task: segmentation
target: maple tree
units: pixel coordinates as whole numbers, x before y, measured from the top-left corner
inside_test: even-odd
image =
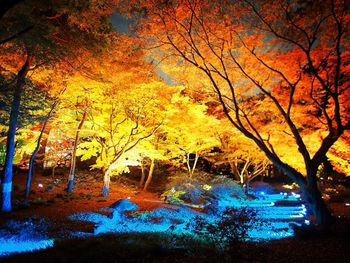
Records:
[[[82,160],[89,159],[93,156],[97,157],[96,162],[92,167],[102,169],[104,179],[104,183],[102,191],[102,195],[108,195],[109,189],[109,184],[111,175],[120,173],[128,170],[128,165],[135,164],[139,164],[141,158],[140,154],[142,151],[138,145],[142,142],[151,138],[162,122],[163,115],[157,105],[161,105],[161,96],[154,91],[162,88],[164,84],[156,79],[152,73],[152,65],[144,61],[142,50],[138,48],[137,41],[128,36],[118,37],[118,46],[111,48],[109,53],[107,52],[103,58],[99,57],[98,60],[102,59],[105,66],[99,66],[98,70],[100,78],[96,83],[99,88],[94,90],[97,99],[90,102],[86,124],[87,133],[83,135],[84,141],[79,146],[77,152],[81,157]],[[148,156],[150,156],[152,149],[148,149]],[[130,45],[130,41],[133,41],[134,45]],[[129,60],[132,55],[133,60]],[[92,66],[97,65],[93,63]]]
[[[179,158],[179,162],[185,163],[190,179],[192,179],[194,173],[200,156],[204,156],[210,152],[214,147],[219,145],[219,141],[215,135],[215,131],[217,130],[219,123],[215,117],[207,115],[207,106],[195,102],[189,97],[182,94],[182,88],[171,97],[171,102],[167,107],[167,119],[163,127],[166,132],[167,147],[171,150],[171,154],[175,157]]]
[[[1,44],[3,67],[13,72],[17,75],[16,82],[14,89],[14,97],[11,109],[7,140],[7,146],[5,163],[1,181],[2,187],[2,211],[5,212],[11,211],[12,173],[12,166],[15,147],[14,141],[22,93],[26,85],[26,79],[29,71],[37,68],[42,65],[59,61],[64,59],[73,58],[68,62],[76,63],[77,58],[73,56],[74,51],[79,51],[81,47],[93,49],[100,48],[104,45],[95,45],[100,41],[102,41],[111,28],[107,20],[103,18],[114,10],[104,5],[95,4],[89,5],[83,4],[87,1],[77,1],[70,4],[57,1],[43,2],[39,0],[27,2],[17,1],[12,4],[8,5],[2,10],[1,25],[1,39],[6,39]],[[23,29],[23,25],[31,27],[21,37],[17,37],[18,33]]]
[[[217,135],[219,138],[221,143],[220,148],[220,152],[208,158],[214,165],[227,164],[230,166],[231,171],[239,182],[245,187],[247,192],[249,189],[249,183],[258,176],[263,176],[270,162],[261,150],[256,145],[237,130],[222,129]],[[225,122],[228,120],[221,120]],[[223,127],[224,123],[220,126]]]
[[[254,142],[277,167],[283,171],[299,185],[319,225],[325,227],[331,223],[331,217],[317,185],[317,171],[332,146],[350,126],[349,115],[349,74],[349,6],[346,1],[336,0],[300,2],[283,1],[279,2],[263,1],[212,1],[181,0],[177,1],[136,1],[131,4],[133,10],[148,10],[142,13],[147,17],[139,25],[139,34],[151,35],[150,45],[162,49],[158,53],[172,58],[173,65],[181,66],[184,62],[198,69],[201,75],[210,81],[210,87],[215,90],[226,116],[234,127]],[[294,149],[304,162],[301,170],[281,157],[281,151],[288,152]],[[304,138],[309,125],[315,125],[321,135],[317,144],[311,147]],[[288,144],[278,151],[273,139],[276,134],[287,139]],[[261,115],[267,117],[262,120]]]
[[[87,137],[85,142],[79,144],[78,154],[82,156],[82,160],[88,159],[93,156],[97,157],[96,163],[92,168],[101,168],[104,176],[103,183],[102,195],[106,196],[109,192],[109,188],[110,178],[112,174],[118,174],[126,170],[128,161],[132,161],[132,153],[128,153],[135,148],[141,141],[151,137],[161,123],[156,122],[152,125],[146,125],[145,122],[148,122],[147,117],[150,111],[145,111],[145,104],[139,102],[134,104],[132,109],[129,105],[133,103],[119,100],[115,100],[117,96],[113,95],[111,100],[105,99],[103,103],[94,104],[95,110],[99,115],[93,115],[93,119],[91,119],[91,129],[92,134]],[[111,97],[110,93],[106,96]]]
[[[167,98],[162,96],[162,108],[163,121],[161,126],[154,135],[152,140],[141,143],[141,151],[139,150],[142,157],[149,160],[148,162],[150,167],[146,183],[143,188],[145,192],[152,178],[152,174],[154,167],[154,161],[157,160],[161,162],[169,163],[175,166],[181,166],[185,165],[189,178],[192,179],[198,162],[199,157],[204,157],[210,153],[213,148],[219,144],[219,142],[214,135],[218,123],[215,118],[206,114],[207,107],[195,102],[183,92],[184,87],[175,87],[175,92],[173,88],[167,89]],[[145,178],[144,171],[142,171],[140,185],[142,186]]]

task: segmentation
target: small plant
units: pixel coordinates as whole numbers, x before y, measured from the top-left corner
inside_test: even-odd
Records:
[[[163,198],[166,203],[173,204],[181,204],[183,202],[180,197],[186,193],[186,192],[179,190],[175,190],[175,188],[171,188],[171,189],[163,193],[161,196]]]
[[[221,255],[222,256],[238,259],[241,255],[240,248],[241,242],[246,240],[248,237],[248,233],[249,229],[259,227],[260,221],[256,220],[256,214],[255,210],[248,208],[227,208],[217,220],[210,222],[205,218],[198,216],[192,224],[188,224],[188,229],[191,229],[196,236],[206,241],[209,247],[216,248]]]

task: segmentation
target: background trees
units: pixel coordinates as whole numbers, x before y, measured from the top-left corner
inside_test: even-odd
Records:
[[[6,156],[3,176],[1,180],[3,192],[2,199],[3,211],[11,210],[11,194],[12,168],[20,103],[23,96],[29,98],[28,88],[32,85],[40,88],[40,92],[51,95],[65,88],[60,107],[55,111],[56,134],[63,133],[68,142],[66,147],[72,156],[68,190],[72,191],[76,151],[85,159],[96,157],[95,167],[104,170],[104,183],[103,194],[108,195],[110,176],[124,170],[129,165],[147,159],[150,165],[150,181],[156,160],[168,160],[186,165],[190,179],[193,175],[199,156],[210,155],[219,147],[241,181],[246,183],[265,168],[268,159],[298,183],[313,211],[319,224],[326,225],[330,222],[330,214],[322,199],[317,183],[317,174],[320,166],[329,160],[347,170],[347,163],[341,162],[346,158],[347,136],[343,134],[350,129],[349,112],[350,87],[349,82],[349,5],[344,1],[338,0],[273,3],[269,1],[208,1],[190,0],[168,1],[128,1],[128,5],[120,5],[120,12],[139,12],[135,19],[140,19],[136,37],[112,33],[108,18],[113,11],[114,2],[125,3],[124,1],[50,1],[18,1],[4,6],[0,13],[1,19],[0,34],[1,82],[13,91],[13,102],[4,104],[7,108],[8,127]],[[164,61],[157,72],[155,62]],[[227,122],[223,121],[223,116],[229,121],[231,129],[227,129]],[[244,135],[250,142],[238,135],[237,131]],[[144,50],[151,46],[149,54]],[[256,146],[265,154],[260,154]],[[49,103],[48,95],[44,100]]]
[[[323,201],[317,186],[317,170],[326,157],[328,151],[344,132],[350,128],[348,99],[349,93],[348,61],[349,37],[348,25],[349,21],[349,7],[346,1],[310,1],[306,3],[285,1],[278,3],[267,1],[239,1],[235,2],[184,0],[171,2],[139,1],[132,7],[147,8],[147,17],[140,25],[140,32],[153,36],[154,46],[160,47],[164,56],[172,55],[174,64],[188,63],[199,70],[210,82],[216,93],[226,115],[234,127],[255,143],[275,165],[291,177],[301,188],[319,224],[326,225],[330,222],[330,214]],[[272,139],[277,136],[285,138],[288,143],[285,147],[296,150],[303,161],[303,169],[299,170],[293,164],[282,158],[276,146],[277,140]],[[320,134],[317,144],[309,144],[306,135],[311,126],[317,127]]]
[[[77,56],[82,46],[87,49],[102,48],[101,43],[105,38],[111,27],[106,19],[106,15],[111,13],[112,9],[108,8],[106,0],[105,5],[87,4],[86,2],[62,3],[61,1],[45,2],[39,0],[37,1],[17,1],[12,4],[6,5],[2,12],[0,33],[2,41],[1,52],[5,56],[2,56],[2,67],[6,70],[14,72],[17,75],[14,87],[14,95],[11,109],[7,140],[7,146],[5,163],[1,181],[2,187],[2,211],[5,212],[11,211],[12,167],[15,145],[15,136],[20,104],[22,93],[26,85],[26,80],[28,72],[42,65],[64,60],[70,64],[77,64]]]

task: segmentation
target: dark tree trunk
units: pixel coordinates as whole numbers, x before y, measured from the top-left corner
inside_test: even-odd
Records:
[[[47,125],[44,132],[44,135],[40,143],[39,151],[38,152],[34,161],[34,166],[35,164],[36,169],[43,171],[45,167],[44,168],[45,158],[45,152],[47,143],[51,127]]]
[[[34,161],[39,150],[41,145],[41,140],[43,135],[48,121],[52,111],[51,109],[49,115],[46,119],[43,124],[43,126],[40,132],[40,134],[38,138],[36,147],[30,158],[28,174],[27,178],[25,194],[25,197],[28,198],[30,194],[31,180],[32,180],[33,172]]]
[[[74,142],[74,146],[72,155],[71,164],[69,175],[68,185],[67,190],[68,193],[71,193],[73,189],[74,178],[76,165],[76,156],[77,146],[79,138],[79,133],[85,121],[87,113],[84,111],[82,118],[78,126],[78,130],[77,128],[75,139]]]
[[[19,112],[21,97],[25,84],[25,79],[29,69],[30,60],[30,56],[28,55],[25,63],[22,67],[17,76],[17,81],[14,92],[14,96],[11,109],[10,118],[9,128],[7,136],[6,147],[6,156],[5,161],[4,168],[1,180],[2,188],[2,196],[1,205],[2,205],[1,212],[9,212],[12,210],[11,203],[12,181],[13,172],[12,169],[14,155],[15,149],[15,136],[17,124],[17,120]]]
[[[233,161],[230,161],[229,163],[231,171],[231,172],[234,176],[234,179],[238,181],[240,181],[241,180],[239,172],[237,165],[237,163]]]
[[[141,163],[141,178],[139,184],[139,186],[141,189],[144,183],[145,177],[145,167],[144,158],[142,158]]]
[[[55,109],[58,102],[59,101],[55,101],[51,106],[50,110],[48,113],[44,122],[38,138],[36,147],[30,159],[29,166],[28,175],[26,185],[25,195],[27,199],[28,198],[30,193],[30,187],[33,174],[34,162],[35,159],[39,151],[40,147],[42,147],[42,138],[45,132],[46,127],[49,120],[54,109]]]
[[[307,173],[307,183],[301,186],[302,191],[305,199],[309,204],[311,211],[315,218],[316,224],[320,226],[323,229],[328,229],[330,226],[332,221],[332,217],[330,212],[322,196],[321,192],[318,187],[317,182],[317,176],[316,178],[317,169],[311,169]]]

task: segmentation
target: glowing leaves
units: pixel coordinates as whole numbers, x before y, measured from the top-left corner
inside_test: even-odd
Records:
[[[88,160],[93,157],[97,156],[100,150],[101,145],[100,144],[95,138],[92,139],[86,142],[82,142],[79,144],[79,148],[77,150],[77,155],[80,156],[82,161]]]

